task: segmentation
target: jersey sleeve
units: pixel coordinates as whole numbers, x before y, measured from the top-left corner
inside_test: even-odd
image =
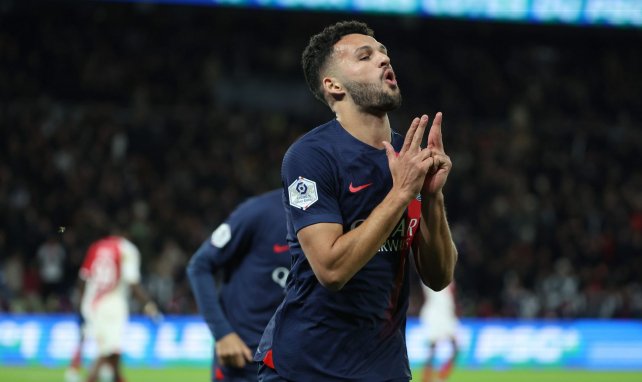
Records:
[[[338,199],[339,192],[338,187],[338,176],[331,158],[331,154],[319,147],[313,147],[309,144],[293,145],[284,157],[282,168],[282,181],[286,189],[286,207],[291,215],[291,219],[295,232],[307,226],[318,223],[333,223],[344,224],[340,210]]]
[[[260,206],[252,199],[240,205],[230,216],[227,220],[217,227],[209,238],[205,240],[191,258],[187,268],[187,275],[198,307],[213,336],[217,340],[234,331],[223,311],[219,302],[217,286],[214,274],[229,262],[239,260],[246,255],[254,235],[260,212]]]
[[[137,247],[133,243],[123,238],[120,243],[120,249],[122,254],[121,271],[123,280],[129,284],[135,284],[139,283],[141,279],[140,268],[140,253]]]

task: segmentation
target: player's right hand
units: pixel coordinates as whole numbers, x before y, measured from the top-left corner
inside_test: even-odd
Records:
[[[253,359],[251,351],[240,337],[235,333],[233,332],[216,341],[216,352],[218,364],[222,366],[229,366],[237,368],[242,368]]]

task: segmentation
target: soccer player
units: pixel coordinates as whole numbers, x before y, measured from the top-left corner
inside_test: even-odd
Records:
[[[97,380],[99,371],[105,366],[109,366],[113,372],[114,382],[124,382],[121,370],[121,353],[123,345],[125,327],[129,317],[128,295],[130,290],[142,305],[145,314],[155,319],[161,316],[157,307],[140,284],[140,253],[136,246],[123,236],[114,235],[103,238],[93,243],[89,248],[80,270],[81,312],[84,318],[88,337],[93,337],[96,342],[99,356],[88,374],[86,381],[93,382]]]
[[[431,382],[434,380],[438,382],[446,381],[451,374],[458,351],[458,347],[456,337],[456,333],[459,322],[457,318],[455,300],[455,285],[453,281],[447,288],[437,292],[424,285],[423,288],[425,301],[420,312],[420,319],[427,325],[428,331],[429,355],[423,373],[423,382]],[[444,341],[449,341],[452,347],[452,351],[448,360],[442,365],[437,374],[437,379],[432,378],[434,373],[433,368],[437,345]]]
[[[291,261],[286,240],[285,215],[282,204],[282,193],[280,188],[249,199],[238,206],[201,246],[191,259],[187,269],[187,273],[200,311],[208,325],[215,340],[215,345],[212,366],[212,381],[248,382],[257,380],[257,365],[252,359],[264,328],[282,299]]]
[[[285,297],[265,329],[255,360],[260,361],[259,381],[408,381],[411,377],[405,339],[405,328],[409,286],[408,278],[410,249],[422,281],[437,291],[451,283],[457,255],[445,214],[443,187],[451,168],[451,161],[444,151],[441,130],[442,113],[436,114],[429,132],[426,149],[420,146],[428,121],[427,115],[413,119],[405,138],[391,128],[387,113],[401,105],[401,95],[386,47],[374,38],[372,30],[363,23],[350,21],[333,24],[312,37],[302,56],[303,69],[309,86],[315,96],[330,107],[336,118],[312,130],[296,141],[285,154],[282,165],[282,177],[289,243],[293,261]]]

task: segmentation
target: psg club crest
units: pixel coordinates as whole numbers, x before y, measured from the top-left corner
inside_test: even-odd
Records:
[[[303,210],[305,210],[318,200],[318,195],[315,181],[313,181],[299,176],[288,188],[289,194],[289,204]]]

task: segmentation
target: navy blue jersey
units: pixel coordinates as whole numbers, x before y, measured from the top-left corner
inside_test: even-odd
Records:
[[[420,218],[420,201],[411,203],[395,228],[374,257],[339,291],[333,292],[319,283],[297,240],[297,232],[306,226],[318,223],[337,223],[342,225],[344,233],[357,227],[385,197],[392,187],[392,179],[385,150],[379,150],[360,141],[348,133],[337,121],[333,120],[312,130],[290,147],[283,160],[282,176],[289,242],[293,261],[285,298],[266,328],[255,358],[273,365],[279,375],[289,380],[300,381],[383,381],[410,380],[410,374],[405,339],[405,325],[408,302],[408,255]],[[403,137],[394,131],[391,144],[397,151],[401,149]]]
[[[249,199],[238,206],[201,246],[193,256],[188,266],[188,274],[199,308],[216,340],[232,332],[236,332],[251,350],[255,351],[265,326],[284,296],[284,288],[291,260],[286,240],[286,224],[280,190],[275,190]],[[251,365],[247,367],[256,370],[256,365]],[[214,274],[220,274],[215,281]]]

